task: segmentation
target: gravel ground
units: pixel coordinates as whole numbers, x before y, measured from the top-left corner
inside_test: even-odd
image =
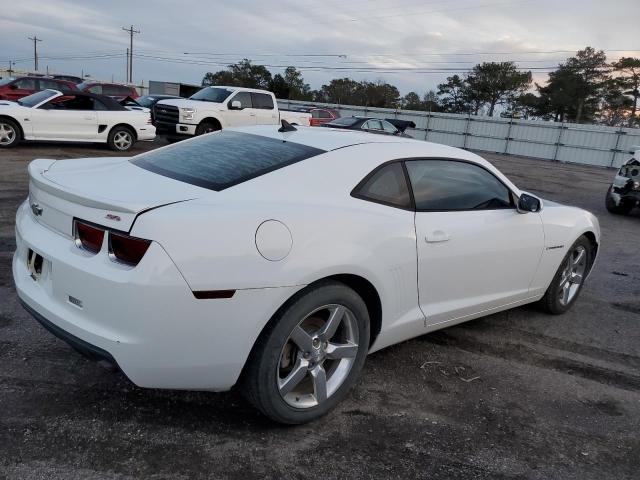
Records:
[[[277,426],[260,416],[235,392],[218,394],[137,389],[122,376],[84,359],[39,326],[17,303],[9,265],[15,245],[13,235],[15,209],[27,194],[26,165],[33,158],[66,158],[112,155],[107,149],[91,146],[25,145],[0,154],[0,478],[48,479],[157,478],[400,478],[497,478],[566,479],[639,478],[640,462],[640,211],[629,217],[614,217],[604,210],[604,195],[614,171],[484,153],[519,186],[545,198],[586,208],[598,214],[604,234],[599,261],[577,304],[566,316],[548,316],[529,306],[493,315],[393,346],[369,356],[361,382],[335,411],[313,424],[291,428]],[[156,142],[137,146],[133,153],[158,146]]]

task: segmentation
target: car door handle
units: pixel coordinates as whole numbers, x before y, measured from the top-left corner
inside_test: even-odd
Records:
[[[425,237],[425,241],[428,243],[436,243],[448,241],[451,238],[449,234],[442,230],[435,230],[429,234],[428,233]]]

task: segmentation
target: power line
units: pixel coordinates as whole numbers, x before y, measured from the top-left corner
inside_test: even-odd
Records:
[[[38,63],[37,46],[37,42],[42,42],[42,39],[38,39],[34,34],[34,37],[28,37],[29,40],[33,41],[34,45],[34,65],[35,71],[38,71]]]
[[[129,54],[129,61],[128,78],[128,82],[133,82],[133,73],[132,69],[133,65],[133,35],[142,33],[138,30],[134,30],[133,25],[131,25],[129,29],[122,27],[122,31],[123,30],[129,33],[130,37],[130,46],[128,56]]]

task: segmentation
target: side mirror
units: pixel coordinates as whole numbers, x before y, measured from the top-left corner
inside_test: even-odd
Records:
[[[541,207],[541,201],[536,197],[527,193],[522,193],[518,200],[517,205],[517,211],[520,213],[536,212],[540,211]]]
[[[242,106],[241,102],[238,100],[233,100],[231,103],[231,109],[238,110],[242,110],[243,107]]]

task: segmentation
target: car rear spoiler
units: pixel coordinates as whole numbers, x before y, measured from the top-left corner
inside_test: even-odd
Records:
[[[406,120],[392,119],[384,119],[393,125],[399,130],[404,133],[404,131],[408,128],[416,128],[416,126],[415,122]]]

